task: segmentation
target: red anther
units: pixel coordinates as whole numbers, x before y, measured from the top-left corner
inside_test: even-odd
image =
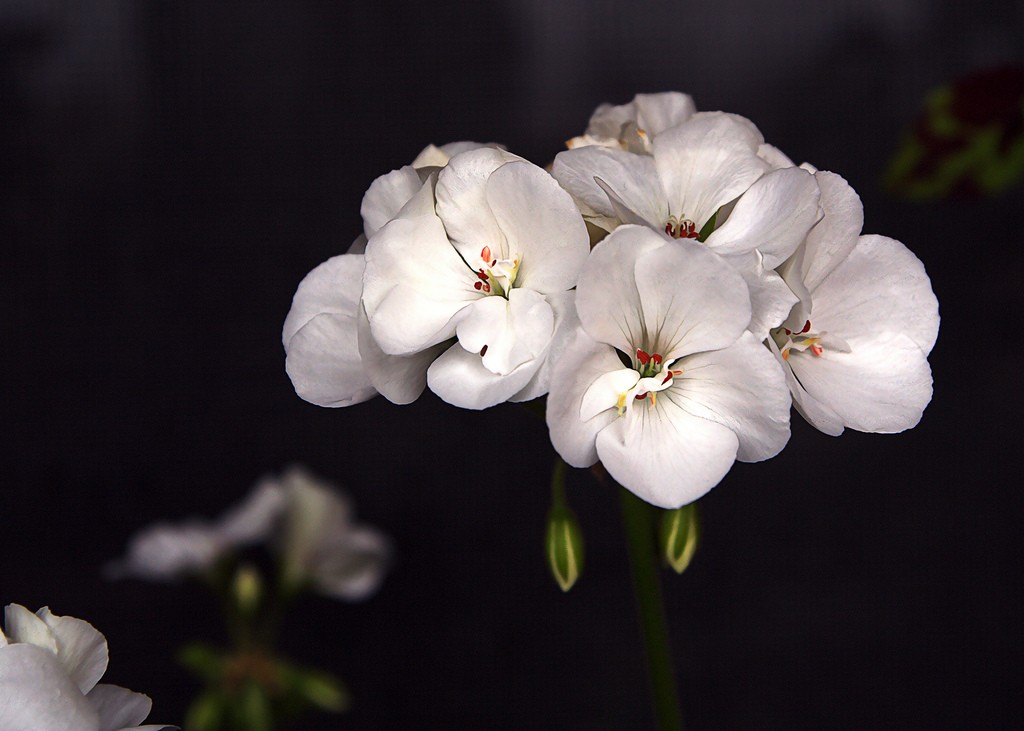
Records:
[[[482,291],[486,293],[490,293],[491,291],[491,287],[489,283],[482,283]]]
[[[810,320],[807,320],[803,328],[800,332],[800,334],[803,334],[809,332],[811,327],[811,323]]]
[[[485,356],[486,352],[487,352],[488,346],[487,344],[484,344],[479,353],[481,357]]]
[[[792,335],[792,331],[790,329],[786,328],[784,328],[784,330],[788,337]]]
[[[648,393],[642,393],[644,394],[639,394],[635,396],[635,400],[642,400],[646,398],[647,394]]]
[[[481,252],[481,257],[485,262],[492,260],[492,254],[489,246],[484,246]]]
[[[666,224],[665,229],[666,234],[670,236],[675,236],[672,224],[670,222]]]
[[[478,281],[474,283],[474,288],[478,291],[482,289],[483,285],[483,283],[479,281]]]
[[[671,372],[667,373],[662,382],[662,386],[663,385],[673,378],[674,372],[669,371]]]
[[[482,270],[484,269],[479,269],[478,271],[477,269],[477,274],[478,278],[486,282],[488,279],[488,275]]]
[[[636,352],[637,359],[639,360],[642,365],[646,366],[651,359],[650,355],[644,351],[638,348]]]
[[[660,366],[664,358],[659,354],[656,353],[651,356],[651,358],[656,366]]]
[[[823,348],[817,344],[813,344],[811,347],[812,352],[816,357],[820,357],[823,352]]]

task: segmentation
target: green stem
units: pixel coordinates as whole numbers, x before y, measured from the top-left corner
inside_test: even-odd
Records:
[[[658,571],[654,508],[608,478],[619,491],[638,612],[645,646],[649,677],[658,729],[662,731],[682,731],[683,726]]]

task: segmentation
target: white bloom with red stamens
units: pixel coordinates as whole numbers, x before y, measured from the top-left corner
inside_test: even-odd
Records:
[[[311,271],[300,283],[283,327],[282,339],[286,354],[286,370],[298,395],[305,400],[320,406],[333,407],[349,406],[370,399],[379,392],[394,403],[409,403],[419,397],[426,385],[426,369],[442,349],[432,348],[408,357],[393,357],[383,353],[366,333],[365,318],[360,303],[366,241],[397,214],[424,185],[435,167],[443,167],[452,155],[461,151],[498,146],[467,142],[457,142],[437,147],[429,144],[411,164],[374,179],[360,204],[365,232],[355,240],[347,253],[333,257]]]
[[[760,340],[786,317],[797,299],[773,269],[788,259],[819,218],[818,190],[811,173],[796,167],[774,170],[758,154],[764,140],[752,123],[739,116],[720,113],[702,113],[654,138],[650,156],[597,147],[587,147],[559,153],[552,173],[576,199],[582,212],[595,224],[611,229],[622,222],[643,225],[674,239],[697,239],[722,256],[743,276],[751,297],[752,317],[748,328]]]
[[[600,460],[617,481],[647,501],[667,509],[694,501],[718,483],[737,459],[750,462],[764,460],[778,453],[788,440],[790,399],[783,374],[768,351],[745,329],[750,318],[750,301],[741,276],[718,256],[694,241],[672,242],[643,226],[622,226],[595,247],[580,276],[576,300],[581,326],[556,361],[548,401],[547,420],[553,445],[567,463],[584,468]]]
[[[842,177],[829,172],[816,172],[825,216],[798,250],[780,269],[788,284],[801,298],[784,324],[772,331],[769,345],[783,365],[797,410],[819,431],[838,436],[847,427],[866,432],[894,433],[916,426],[932,394],[932,380],[927,358],[936,340],[939,322],[938,304],[922,264],[902,243],[882,236],[860,235],[864,215],[859,198]]]
[[[507,400],[530,399],[547,391],[544,363],[556,331],[574,318],[570,293],[590,249],[585,226],[573,202],[548,173],[510,153],[494,149],[481,149],[459,154],[402,209],[401,213],[368,240],[363,285],[363,302],[370,335],[384,354],[407,357],[433,347],[448,347],[428,368],[428,386],[448,403],[467,408],[485,408]]]

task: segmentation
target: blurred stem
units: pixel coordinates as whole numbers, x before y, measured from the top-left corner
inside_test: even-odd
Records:
[[[658,554],[656,538],[655,508],[616,483],[598,463],[592,470],[597,479],[618,489],[623,517],[637,609],[642,631],[657,728],[661,731],[682,731],[683,725],[658,571]]]

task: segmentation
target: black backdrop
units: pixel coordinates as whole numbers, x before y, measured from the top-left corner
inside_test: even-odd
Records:
[[[699,107],[745,113],[789,155],[844,174],[865,200],[867,231],[902,239],[925,263],[940,301],[943,324],[932,359],[936,394],[919,428],[899,436],[822,436],[795,418],[791,445],[768,464],[738,466],[702,501],[706,540],[690,572],[667,580],[667,601],[685,715],[691,727],[1019,727],[1021,496],[1019,485],[1021,189],[989,202],[910,204],[883,194],[878,177],[927,89],[974,69],[1023,58],[1024,11],[994,4],[876,0],[844,3],[603,3],[490,0],[474,3],[94,2],[85,4],[0,2],[0,159],[3,472],[0,499],[0,599],[87,618],[107,634],[112,653],[107,680],[145,691],[155,699],[154,721],[179,722],[195,684],[171,659],[184,639],[223,640],[214,604],[198,587],[103,582],[99,567],[121,552],[131,532],[159,518],[217,514],[262,475],[297,461],[350,489],[362,518],[394,536],[400,558],[379,595],[360,605],[310,598],[289,618],[281,648],[297,660],[330,668],[347,680],[356,700],[350,715],[309,719],[301,728],[643,729],[651,725],[616,498],[581,473],[570,476],[569,493],[588,535],[588,567],[578,586],[563,596],[547,574],[540,551],[552,453],[543,428],[521,408],[457,411],[429,395],[403,409],[379,399],[348,410],[321,410],[297,399],[284,373],[279,331],[296,285],[310,268],[343,249],[360,230],[359,199],[374,177],[408,162],[428,141],[497,140],[538,163],[549,161],[601,101],[625,102],[637,91],[681,90],[693,94]],[[476,462],[482,446],[501,455],[483,475]]]

